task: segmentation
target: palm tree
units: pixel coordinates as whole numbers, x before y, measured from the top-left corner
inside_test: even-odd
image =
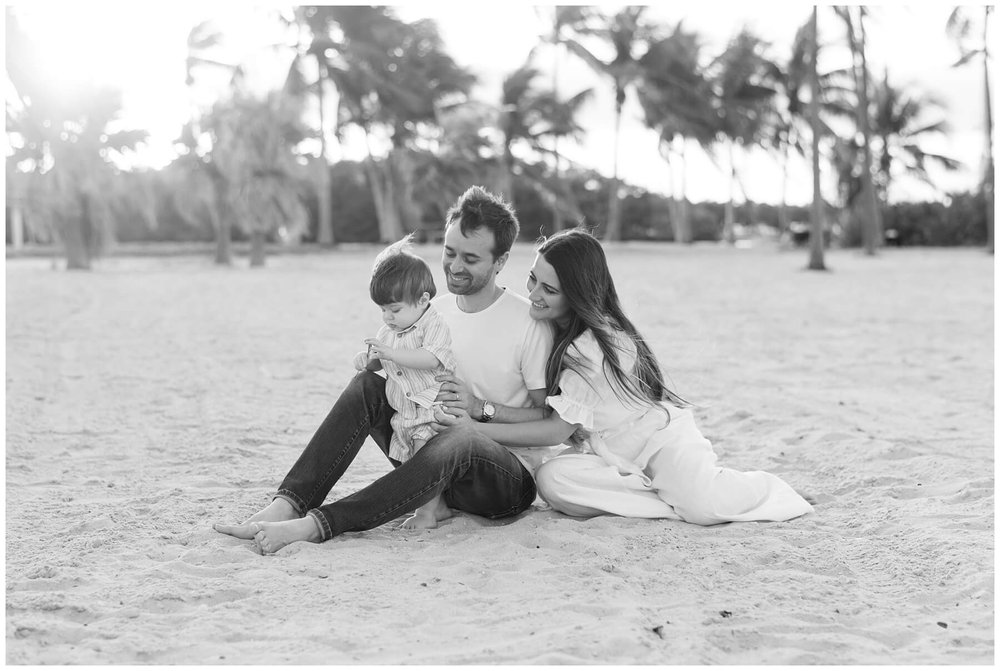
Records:
[[[212,162],[228,184],[226,192],[227,203],[238,225],[251,237],[250,266],[255,267],[265,264],[264,243],[267,235],[283,227],[293,235],[306,227],[307,216],[299,192],[302,179],[292,149],[303,137],[298,111],[279,93],[273,93],[262,101],[242,94],[216,104],[209,121],[213,136]]]
[[[956,7],[950,15],[947,24],[947,30],[959,47],[961,57],[953,66],[959,67],[981,56],[983,65],[985,137],[984,147],[985,155],[985,168],[981,188],[986,210],[987,234],[987,249],[990,254],[994,254],[994,169],[993,146],[993,125],[989,68],[990,53],[989,48],[989,20],[994,7],[986,4],[983,8],[981,31],[982,36],[981,44],[969,45],[968,40],[973,28],[973,20],[970,8]]]
[[[700,67],[700,40],[694,32],[686,32],[678,24],[670,36],[652,42],[640,62],[642,73],[638,96],[643,109],[646,125],[660,134],[659,149],[670,170],[672,213],[675,241],[683,243],[692,243],[693,237],[687,214],[685,144],[691,138],[704,147],[710,146],[716,129],[710,121],[712,115],[706,81]],[[673,183],[672,157],[678,144],[681,167],[680,193],[674,194]]]
[[[229,205],[232,199],[229,194],[231,186],[216,162],[212,160],[211,151],[204,149],[205,144],[211,144],[209,130],[203,127],[203,120],[211,124],[211,116],[195,108],[176,143],[181,151],[174,164],[189,171],[180,180],[184,195],[174,198],[175,206],[182,217],[191,222],[203,215],[207,216],[215,236],[216,243],[214,260],[217,265],[230,265],[232,260],[231,232],[236,217]],[[242,75],[240,64],[221,60],[217,53],[224,41],[224,36],[212,20],[207,20],[192,27],[187,39],[186,84],[192,91],[196,82],[195,69],[205,67],[222,70],[230,75],[229,86],[231,93],[237,91]]]
[[[818,8],[814,5],[810,19],[808,32],[803,35],[807,53],[808,75],[810,94],[808,109],[811,134],[811,153],[813,194],[811,212],[810,253],[807,268],[811,270],[825,270],[823,243],[823,201],[820,180],[819,142],[821,129],[820,122],[820,86],[817,65],[819,49],[818,30]]]
[[[774,82],[775,65],[763,55],[767,43],[744,27],[730,42],[726,49],[710,64],[708,71],[714,116],[713,121],[717,137],[725,143],[730,181],[730,196],[725,209],[724,238],[727,242],[734,242],[734,223],[733,200],[738,177],[735,161],[735,148],[762,144],[766,136],[767,123],[773,116],[773,99],[776,93]]]
[[[648,8],[644,6],[626,6],[612,16],[596,12],[587,24],[574,26],[573,31],[579,38],[567,38],[562,41],[571,52],[581,58],[597,72],[608,76],[612,81],[615,94],[615,107],[612,180],[609,195],[609,211],[607,227],[604,238],[610,241],[621,240],[621,220],[618,169],[618,164],[622,110],[629,90],[633,87],[642,72],[639,63],[640,53],[653,37],[653,28],[642,21],[643,15]],[[613,48],[613,56],[608,60],[601,59],[583,44],[580,38],[595,37]]]
[[[468,101],[461,104],[444,106],[438,110],[437,135],[428,150],[419,153],[414,172],[414,186],[415,198],[425,211],[431,214],[435,222],[443,222],[448,208],[471,184],[487,184],[494,191],[503,180],[500,174],[504,172],[495,136],[488,131],[496,126],[497,114],[495,107],[476,101]]]
[[[591,8],[584,6],[551,6],[551,34],[542,37],[543,42],[553,45],[551,86],[554,99],[558,101],[560,97],[559,84],[559,67],[564,47],[564,34],[585,25],[591,13]],[[559,149],[560,134],[552,135],[552,154],[555,170],[555,182],[559,189],[575,207],[575,200],[572,196],[572,191],[563,183],[562,168],[562,159]],[[562,231],[564,210],[556,199],[551,199],[551,207],[553,215],[553,232]],[[535,6],[536,13],[540,11],[541,7]]]
[[[873,162],[871,148],[871,114],[869,104],[869,77],[866,52],[866,36],[864,20],[868,13],[865,6],[858,6],[856,19],[852,7],[835,7],[837,13],[844,21],[847,31],[855,78],[857,126],[861,137],[861,193],[864,216],[863,228],[865,253],[869,255],[875,255],[878,247],[882,245],[882,226],[873,177]]]
[[[788,225],[785,197],[789,166],[789,152],[793,150],[804,156],[806,152],[807,129],[812,127],[811,109],[801,96],[803,90],[811,91],[810,79],[814,46],[819,49],[815,32],[818,28],[818,15],[815,24],[811,12],[809,18],[796,32],[789,57],[782,67],[775,63],[774,81],[779,93],[780,103],[775,105],[770,130],[769,144],[779,152],[782,168],[782,198],[779,207],[779,219],[781,231],[787,231]],[[853,105],[847,102],[854,90],[846,81],[854,74],[842,68],[816,74],[819,88],[817,118],[817,139],[830,138],[837,144],[838,140],[835,132],[826,121],[827,117],[851,120],[856,118]]]
[[[13,95],[6,104],[8,141],[12,149],[7,165],[15,173],[10,181],[20,191],[12,196],[16,204],[24,207],[29,218],[52,232],[64,244],[68,269],[89,269],[93,258],[109,246],[115,235],[115,198],[142,199],[148,194],[143,190],[124,190],[117,187],[122,173],[114,164],[115,159],[135,148],[147,135],[146,131],[120,128],[121,92],[81,79],[57,89],[47,81],[52,72],[45,69],[65,66],[48,62],[40,45],[24,33],[12,8],[6,7],[6,70]],[[150,212],[154,209],[138,202],[137,211]]]
[[[335,241],[332,213],[327,138],[328,112],[326,98],[326,85],[330,79],[328,53],[336,50],[338,46],[331,35],[337,29],[335,9],[329,6],[296,6],[294,10],[294,23],[299,27],[299,38],[295,46],[297,52],[290,69],[286,89],[296,89],[300,92],[313,94],[317,103],[318,119],[317,135],[320,142],[319,154],[311,163],[318,205],[318,219],[317,242],[323,246],[333,245]],[[309,60],[315,65],[316,75],[314,83],[306,83],[305,64]]]
[[[919,144],[927,135],[947,132],[948,126],[944,120],[924,121],[928,110],[939,106],[933,99],[915,94],[908,94],[890,85],[887,70],[882,82],[874,88],[874,98],[873,135],[882,141],[875,149],[876,185],[881,201],[886,202],[896,165],[901,164],[904,171],[917,177],[933,187],[932,182],[926,173],[926,163],[935,163],[947,170],[957,169],[961,164],[958,160],[944,155],[924,151]]]
[[[445,100],[463,100],[476,78],[457,65],[447,53],[434,21],[423,20],[408,24],[396,18],[386,7],[330,7],[342,34],[341,48],[329,65],[328,71],[340,94],[337,129],[353,125],[364,131],[369,151],[365,165],[376,206],[381,241],[390,242],[419,227],[421,218],[413,194],[413,173],[417,166],[416,143],[426,128],[435,125],[438,106]],[[387,143],[391,148],[383,160],[375,160],[375,142]]]
[[[564,101],[560,101],[554,92],[535,88],[534,83],[541,73],[529,64],[525,64],[503,79],[498,125],[501,134],[503,175],[500,191],[513,201],[515,178],[522,178],[548,202],[552,203],[554,210],[578,221],[583,217],[571,192],[562,183],[558,174],[553,178],[530,162],[515,158],[514,147],[518,145],[535,154],[549,155],[554,151],[548,148],[548,140],[564,137],[579,137],[582,130],[575,119],[581,106],[592,94],[589,88]]]
[[[789,228],[787,209],[787,185],[789,174],[789,153],[793,150],[805,157],[803,125],[812,127],[808,109],[803,109],[800,92],[805,87],[811,87],[812,46],[815,39],[813,21],[811,16],[797,31],[793,40],[791,53],[783,68],[776,63],[775,81],[783,103],[775,106],[775,114],[771,128],[770,145],[779,152],[782,171],[782,187],[778,213],[780,234],[785,234]],[[822,92],[821,80],[819,84]]]

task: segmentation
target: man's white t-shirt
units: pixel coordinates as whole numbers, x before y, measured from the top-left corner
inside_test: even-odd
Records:
[[[504,287],[504,293],[492,304],[480,312],[468,313],[459,309],[456,295],[445,294],[434,299],[433,304],[450,329],[453,351],[457,364],[456,376],[466,382],[477,397],[502,405],[514,407],[531,407],[528,389],[545,389],[545,368],[552,346],[552,332],[549,323],[533,320],[529,315],[530,301]],[[547,458],[558,451],[556,447],[509,447],[531,473]]]

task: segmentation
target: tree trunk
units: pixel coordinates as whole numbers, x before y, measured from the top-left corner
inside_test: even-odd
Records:
[[[64,242],[67,260],[67,270],[91,270],[93,244],[93,229],[88,198],[85,194],[79,198],[79,208],[77,212],[69,212],[63,229],[64,235]]]
[[[378,167],[382,177],[384,205],[382,210],[386,218],[380,222],[380,233],[381,241],[385,243],[391,243],[403,237],[403,228],[398,205],[398,187],[393,175],[393,168],[390,154]]]
[[[324,88],[323,84],[327,74],[326,67],[317,53],[316,58],[318,69],[317,92],[318,95],[320,136],[321,145],[317,170],[315,187],[317,191],[318,205],[318,220],[317,243],[322,246],[332,246],[335,241],[333,230],[331,197],[330,188],[329,165],[327,161],[327,149],[325,119]]]
[[[392,182],[385,176],[386,169],[369,156],[364,163],[365,169],[372,192],[378,222],[379,241],[387,244],[402,238],[402,233],[398,215],[396,210]]]
[[[11,212],[11,240],[13,249],[17,250],[22,248],[24,244],[24,230],[22,210],[19,203],[15,203],[10,206]]]
[[[563,212],[558,198],[553,199],[551,210],[552,212],[552,232],[557,233],[565,228]],[[560,177],[557,171],[557,184],[561,187],[562,185],[561,176]]]
[[[675,194],[676,190],[674,184],[674,165],[671,158],[672,154],[672,145],[670,141],[661,138],[659,145],[659,153],[667,168],[667,181],[668,187],[665,191],[668,209],[668,217],[673,240],[678,243],[680,236],[680,222],[679,224],[680,211],[679,204]]]
[[[212,216],[213,220],[213,227],[216,233],[216,240],[215,263],[219,265],[232,265],[231,232],[232,223],[228,213],[223,213],[213,212]]]
[[[987,5],[984,9],[983,44],[983,64],[985,103],[985,120],[987,161],[986,170],[982,189],[986,211],[987,239],[987,250],[989,254],[994,254],[994,214],[994,197],[995,191],[994,174],[993,137],[993,124],[989,72],[989,63],[990,55],[989,51],[988,28],[989,19],[992,7]]]
[[[788,158],[788,146],[786,142],[782,149],[782,173],[781,198],[778,210],[779,238],[780,240],[788,233],[789,225],[787,207]]]
[[[729,178],[729,196],[725,206],[723,236],[723,240],[732,245],[735,241],[735,235],[734,226],[735,222],[734,211],[734,196],[736,177],[734,158],[733,143],[729,139],[728,148],[730,173]]]
[[[266,235],[264,231],[254,230],[250,235],[251,248],[250,249],[250,267],[263,267],[265,264],[265,241]]]
[[[67,270],[91,270],[91,259],[84,229],[88,226],[86,214],[82,213],[71,215],[72,218],[64,228],[64,237],[63,241],[65,248],[67,263]]]
[[[618,241],[622,239],[618,172],[618,161],[622,107],[624,100],[624,92],[617,92],[614,128],[613,171],[610,187],[608,206],[608,219],[605,240],[610,241]]]
[[[317,194],[318,209],[317,236],[317,243],[322,246],[332,246],[335,241],[333,232],[332,209],[330,186],[329,166],[322,152],[315,166],[315,186]]]
[[[848,35],[854,61],[855,83],[858,97],[857,114],[858,126],[862,136],[861,207],[864,213],[863,229],[865,234],[865,254],[876,255],[882,236],[880,214],[873,182],[872,168],[870,114],[868,104],[868,79],[866,53],[864,19],[864,6],[859,11],[859,35],[855,34],[850,14],[850,8],[846,9]]]
[[[77,221],[69,224],[64,239],[64,243],[67,262],[66,270],[91,270],[91,259],[85,243],[82,238],[82,227],[86,224],[82,223],[83,215],[76,216]]]
[[[809,82],[810,88],[810,99],[808,107],[811,136],[811,154],[813,185],[813,195],[811,212],[810,253],[807,269],[812,270],[825,270],[823,244],[823,201],[821,191],[819,151],[819,99],[820,91],[817,68],[818,48],[818,10],[815,5],[812,10],[811,23],[812,40],[810,46]]]
[[[994,199],[995,188],[994,181],[994,165],[992,157],[989,157],[983,190],[986,212],[987,238],[987,252],[994,255],[994,218],[995,214]]]
[[[687,166],[686,161],[686,151],[687,139],[682,137],[681,139],[680,164],[679,214],[678,221],[678,231],[679,237],[678,242],[689,244],[693,242],[693,235],[689,212],[689,202],[686,196],[686,170]]]
[[[559,100],[559,71],[560,49],[559,40],[560,36],[558,18],[555,23],[553,47],[553,59],[552,88],[554,99]],[[559,151],[559,136],[553,136],[553,151],[556,186],[558,190],[562,191],[564,187],[562,179],[561,162]],[[552,225],[553,233],[557,233],[564,228],[563,212],[558,197],[552,201]],[[558,7],[555,11],[558,17]]]
[[[405,148],[394,148],[389,154],[389,176],[394,186],[393,191],[395,195],[395,206],[400,224],[398,239],[407,233],[417,231],[421,226],[422,212],[413,195],[413,176],[414,170],[412,158]]]
[[[554,143],[555,185],[558,192],[564,192],[569,199],[573,198],[568,188],[563,182],[561,167],[561,160],[558,151],[558,138],[554,138],[553,143]],[[556,233],[564,229],[564,223],[563,210],[558,197],[552,199],[551,205],[552,219],[552,232]]]

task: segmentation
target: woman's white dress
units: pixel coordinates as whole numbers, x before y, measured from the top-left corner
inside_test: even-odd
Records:
[[[584,376],[567,368],[560,377],[560,395],[550,396],[546,402],[568,423],[580,425],[592,434],[588,441],[544,462],[535,473],[540,495],[555,509],[566,514],[585,517],[603,514],[648,518],[671,518],[702,525],[736,521],[784,521],[812,511],[812,506],[779,477],[763,471],[741,472],[719,466],[710,442],[699,432],[690,409],[675,407],[666,401],[651,407],[623,401],[615,394],[612,374],[604,369],[604,356],[592,332],[587,330],[572,344],[570,353],[585,363]],[[629,351],[618,354],[625,370],[631,370],[635,357],[632,342],[622,334],[620,342]]]

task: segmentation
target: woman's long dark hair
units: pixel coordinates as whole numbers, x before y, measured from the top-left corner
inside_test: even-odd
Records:
[[[597,239],[582,229],[571,229],[554,235],[543,241],[537,250],[554,269],[560,281],[561,289],[570,309],[570,318],[565,326],[555,325],[555,343],[546,368],[547,394],[558,394],[558,383],[561,373],[568,368],[583,374],[583,363],[568,352],[570,345],[587,329],[591,330],[605,357],[606,372],[610,370],[613,377],[615,393],[624,401],[631,400],[645,406],[665,399],[678,407],[686,407],[688,403],[666,387],[658,361],[644,339],[624,313],[612,279],[603,248]],[[628,350],[620,344],[619,332],[625,334],[635,347],[636,360],[632,371],[624,369],[619,354]]]

